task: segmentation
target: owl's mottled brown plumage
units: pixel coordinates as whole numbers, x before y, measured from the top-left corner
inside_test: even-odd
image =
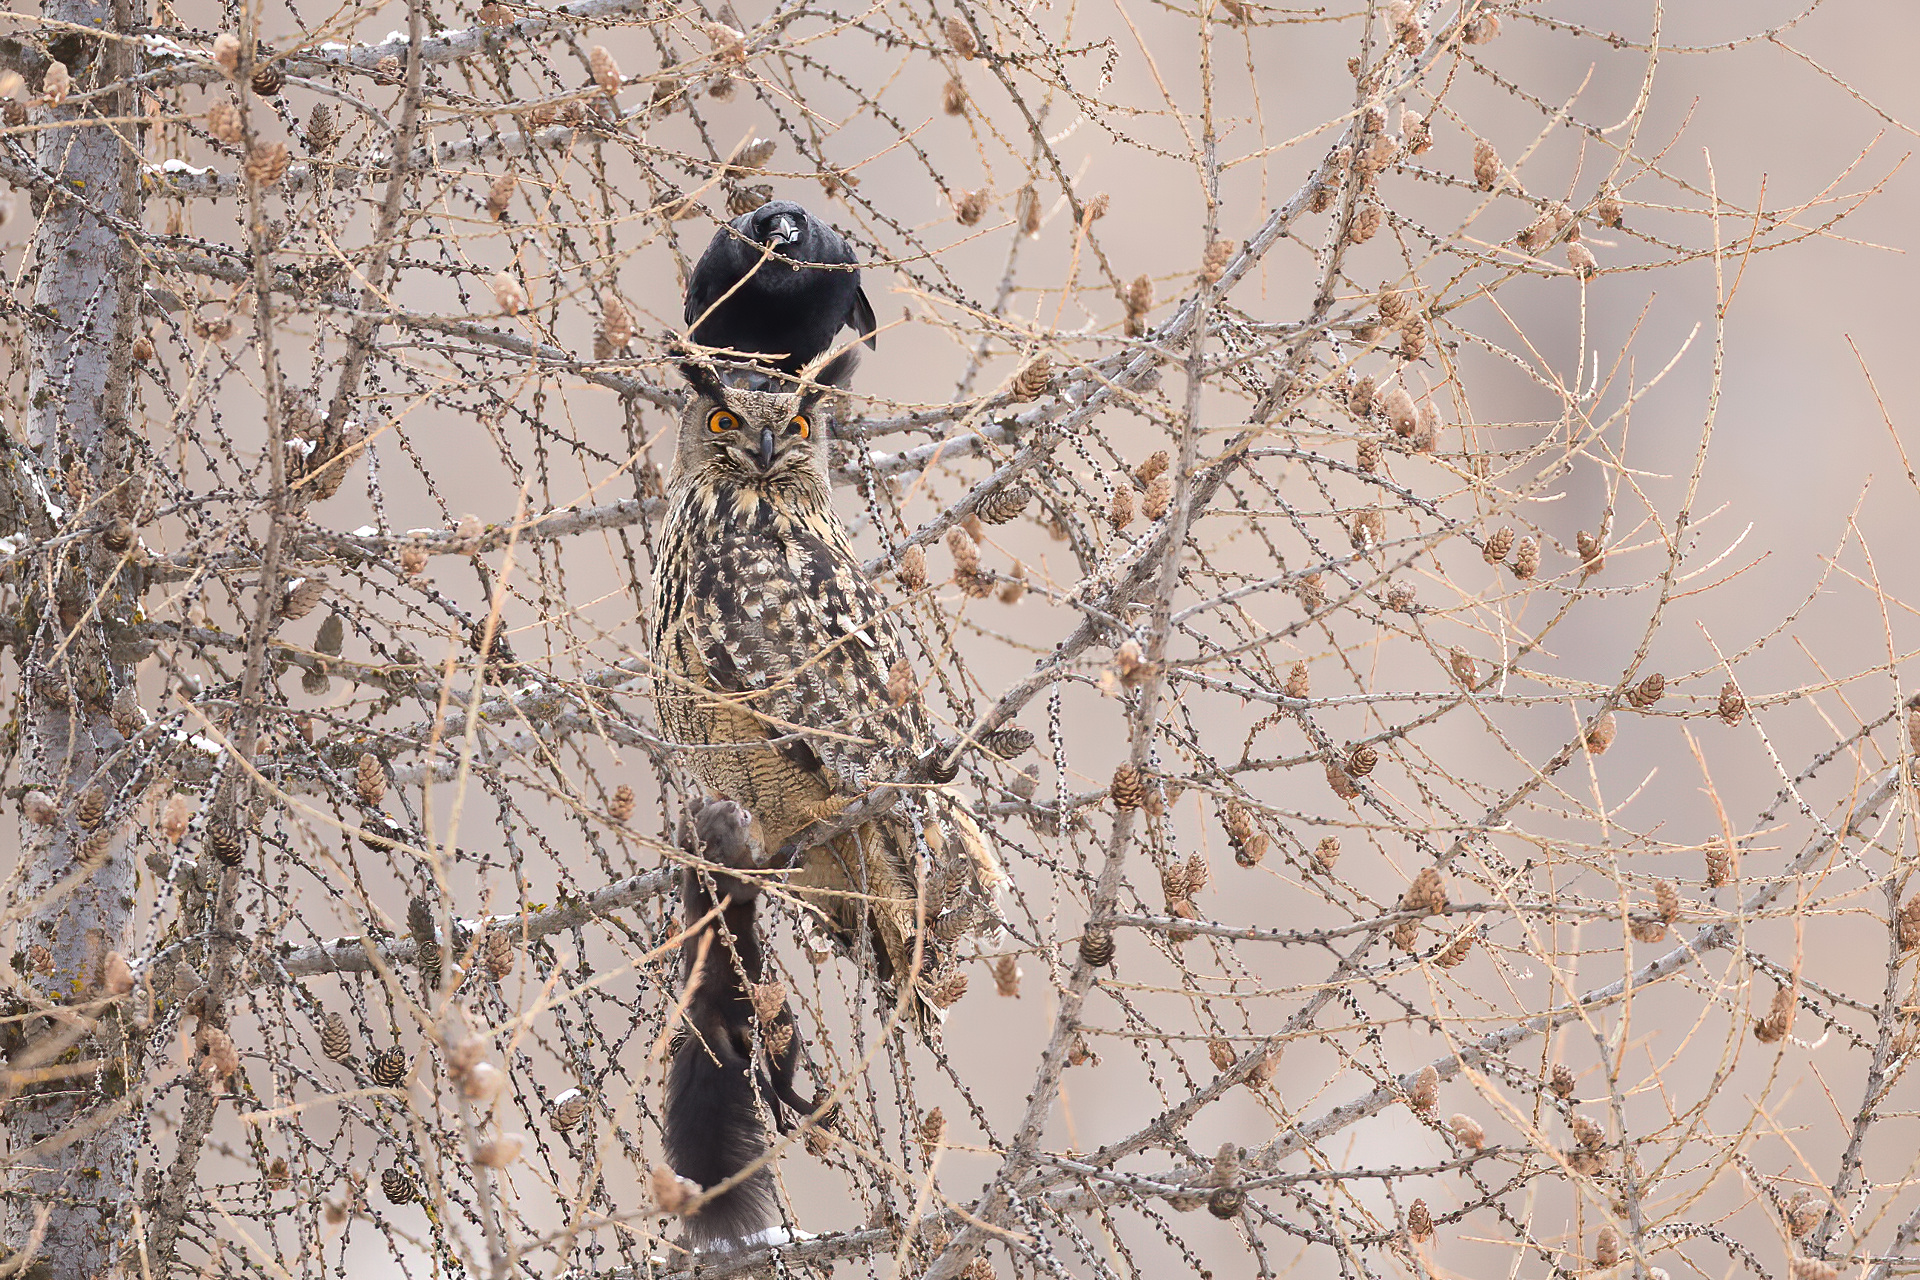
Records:
[[[763,846],[771,850],[874,787],[897,780],[936,742],[917,689],[901,703],[889,695],[889,673],[908,653],[897,614],[866,577],[831,506],[823,425],[816,419],[823,387],[803,396],[723,387],[705,365],[686,366],[693,393],[682,420],[656,577],[652,639],[661,722],[706,788],[747,808]],[[922,785],[890,812],[807,854],[789,883],[843,943],[871,938],[876,976],[891,986],[911,972],[920,997],[906,1005],[914,1024],[927,1027],[925,990],[947,960],[951,940],[990,920],[990,898],[1004,876],[978,828],[950,792]],[[845,356],[820,374],[823,384],[843,381],[853,362]]]

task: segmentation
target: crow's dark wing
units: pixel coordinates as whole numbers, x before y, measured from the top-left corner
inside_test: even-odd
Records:
[[[740,259],[747,247],[734,233],[730,226],[724,224],[716,233],[689,276],[684,311],[684,322],[690,325],[708,312],[718,300],[728,292],[739,279],[745,268]]]
[[[793,210],[805,221],[801,244],[801,253],[794,255],[796,259],[829,265],[854,265],[857,260],[850,243],[832,227],[799,206],[793,206]]]
[[[862,287],[855,290],[855,296],[850,319],[855,330],[864,340],[869,349],[877,349],[877,333],[878,325],[874,310]]]
[[[812,261],[830,266],[855,266],[859,261],[850,243],[833,228],[807,213],[807,232],[805,242],[806,256]],[[871,303],[858,283],[858,270],[852,272],[854,286],[848,312],[841,323],[852,326],[870,349],[877,349],[877,320]]]

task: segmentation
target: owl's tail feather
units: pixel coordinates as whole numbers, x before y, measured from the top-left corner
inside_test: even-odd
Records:
[[[863,936],[870,944],[871,965],[883,991],[897,997],[903,988],[912,992],[905,1009],[906,1021],[926,1040],[934,1040],[944,1019],[943,986],[952,971],[955,947],[967,933],[988,933],[998,927],[997,899],[1007,877],[986,839],[957,798],[941,790],[917,793],[897,808],[828,845],[816,848],[792,880],[792,886],[818,910],[828,932],[843,947],[858,954]]]

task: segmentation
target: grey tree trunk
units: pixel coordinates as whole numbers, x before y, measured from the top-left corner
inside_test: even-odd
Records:
[[[42,182],[34,201],[42,213],[31,244],[32,301],[26,450],[13,451],[0,492],[1,517],[36,546],[31,575],[21,575],[16,655],[25,675],[20,716],[22,782],[53,802],[22,818],[23,867],[11,886],[17,953],[32,958],[25,975],[46,1013],[9,1030],[10,1065],[42,1070],[5,1114],[10,1158],[9,1249],[40,1236],[31,1274],[81,1278],[120,1272],[130,1234],[136,1127],[125,1084],[138,1078],[119,1013],[96,1002],[106,956],[127,947],[136,883],[119,828],[137,797],[120,793],[137,747],[122,731],[139,731],[126,698],[133,671],[111,657],[108,634],[137,604],[137,586],[99,534],[139,501],[128,481],[131,348],[143,270],[134,247],[104,219],[138,221],[138,129],[87,121],[133,115],[135,98],[125,89],[84,105],[35,106],[34,122],[74,121],[76,128],[44,128],[30,136]],[[137,19],[129,0],[47,0],[43,8],[53,56],[70,67],[74,94],[127,76],[136,53],[123,42],[88,39],[72,26],[124,31]]]

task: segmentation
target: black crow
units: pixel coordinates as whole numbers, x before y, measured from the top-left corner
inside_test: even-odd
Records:
[[[876,318],[862,287],[854,253],[845,239],[797,203],[774,200],[718,229],[689,278],[684,314],[693,341],[748,357],[790,376],[829,348],[842,327],[851,325],[870,347],[875,346]]]

